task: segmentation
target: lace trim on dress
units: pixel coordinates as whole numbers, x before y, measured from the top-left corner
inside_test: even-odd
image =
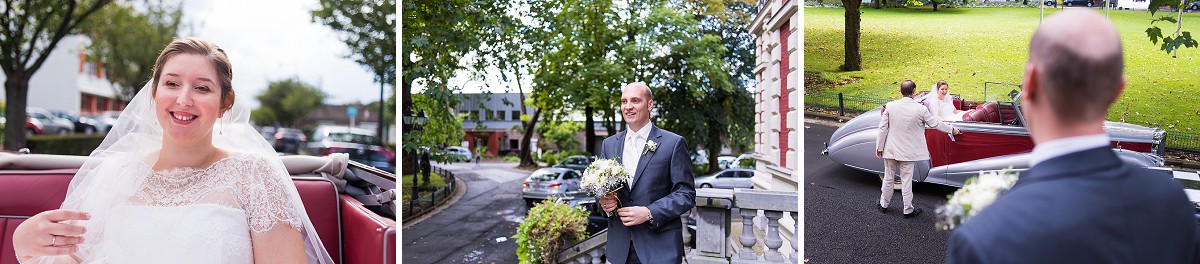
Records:
[[[247,154],[235,153],[218,161],[206,168],[174,168],[153,172],[149,165],[142,163],[136,169],[148,171],[147,177],[137,186],[143,186],[136,194],[136,198],[141,203],[152,206],[172,207],[192,205],[202,203],[223,205],[245,211],[253,235],[269,231],[280,223],[284,223],[300,231],[302,222],[287,196],[287,182],[282,182],[281,177],[270,176],[279,173],[287,173],[274,168],[266,160]],[[221,194],[233,194],[222,200]]]

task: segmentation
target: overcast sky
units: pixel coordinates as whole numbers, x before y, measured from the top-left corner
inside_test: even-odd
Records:
[[[181,35],[198,37],[214,42],[226,51],[233,65],[235,90],[239,95],[237,99],[255,107],[260,105],[256,97],[264,91],[270,82],[295,77],[319,88],[329,94],[326,104],[342,104],[354,102],[370,102],[379,100],[380,87],[369,70],[346,57],[350,51],[335,32],[321,24],[313,22],[309,11],[318,6],[317,0],[259,0],[253,1],[214,0],[210,1],[183,1],[184,22],[190,24],[191,29],[183,28]],[[386,96],[390,96],[394,88],[387,87]]]

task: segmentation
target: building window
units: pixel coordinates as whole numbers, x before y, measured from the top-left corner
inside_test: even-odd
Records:
[[[485,110],[479,110],[484,113],[483,114],[482,117],[483,115],[486,119],[483,120],[495,120],[494,115],[495,114],[491,111]]]
[[[519,121],[520,119],[521,114],[520,111],[511,111],[511,120],[515,121]]]
[[[495,120],[506,120],[504,116],[505,112],[503,111],[495,111]]]
[[[476,112],[474,111],[460,111],[459,113],[462,115],[464,115],[464,120],[476,120]]]

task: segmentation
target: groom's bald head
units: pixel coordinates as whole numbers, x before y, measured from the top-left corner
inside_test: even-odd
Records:
[[[1107,113],[1108,107],[1115,101],[1123,86],[1123,63],[1121,41],[1112,23],[1092,10],[1067,10],[1051,16],[1038,27],[1031,40],[1027,68],[1031,67],[1037,87],[1037,95],[1029,100],[1045,101],[1050,109],[1040,109],[1044,111],[1052,111],[1059,121],[1090,121],[1103,120]]]

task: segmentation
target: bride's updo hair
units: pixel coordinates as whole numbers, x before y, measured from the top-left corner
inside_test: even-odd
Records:
[[[221,88],[221,110],[227,110],[231,108],[235,99],[235,94],[232,88],[232,69],[230,61],[223,49],[208,41],[193,37],[189,37],[182,39],[177,39],[173,41],[164,48],[156,60],[153,72],[153,77],[151,81],[152,96],[156,94],[157,88],[161,74],[160,71],[168,60],[176,55],[183,54],[191,54],[204,56],[208,58],[212,64],[218,76],[218,81]]]

